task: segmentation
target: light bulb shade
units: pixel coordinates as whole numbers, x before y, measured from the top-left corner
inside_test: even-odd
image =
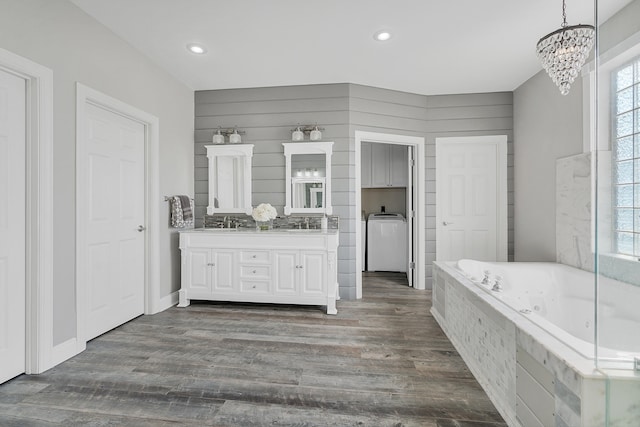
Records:
[[[229,140],[231,144],[241,143],[241,135],[237,133],[237,129],[233,131],[235,132],[229,135]]]
[[[302,130],[298,127],[297,129],[292,132],[292,141],[302,141],[304,138],[304,134]]]
[[[310,140],[313,141],[318,141],[322,138],[322,134],[316,125],[316,127],[310,133]]]
[[[565,26],[547,35],[539,40],[536,46],[537,55],[541,62],[543,67],[553,81],[559,88],[562,95],[567,95],[571,85],[579,73],[585,63],[594,44],[595,32],[595,28],[590,25],[576,25],[574,26]]]
[[[216,133],[214,133],[212,140],[213,144],[223,144],[224,142],[224,135],[221,134],[219,129]]]

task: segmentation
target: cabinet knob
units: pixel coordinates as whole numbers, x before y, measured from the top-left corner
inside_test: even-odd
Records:
[[[207,263],[208,266],[215,266],[215,263]]]
[[[253,285],[252,288],[255,289],[256,287],[256,285]]]
[[[256,274],[256,270],[253,270],[252,273],[255,274]]]
[[[253,254],[255,255],[252,255],[253,260],[254,259],[257,258],[257,255]]]

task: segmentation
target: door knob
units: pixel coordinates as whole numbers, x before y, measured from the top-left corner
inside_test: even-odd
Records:
[[[450,222],[443,221],[442,224],[444,226],[450,225],[454,223]]]
[[[146,227],[142,226],[144,225],[140,225],[137,227],[137,231],[139,232],[143,232],[142,231],[146,230]]]

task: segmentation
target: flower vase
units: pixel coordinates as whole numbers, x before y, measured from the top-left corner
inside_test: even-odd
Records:
[[[256,230],[259,231],[267,231],[272,229],[272,220],[267,220],[269,221],[256,221]]]

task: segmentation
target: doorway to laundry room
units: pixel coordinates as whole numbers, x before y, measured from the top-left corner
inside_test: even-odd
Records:
[[[424,191],[422,184],[424,180],[424,138],[356,131],[356,213],[359,220],[356,230],[357,299],[362,297],[362,278],[364,273],[368,278],[373,274],[395,275],[401,283],[419,289],[425,289],[423,262],[417,262],[424,259],[424,227],[423,223]]]

